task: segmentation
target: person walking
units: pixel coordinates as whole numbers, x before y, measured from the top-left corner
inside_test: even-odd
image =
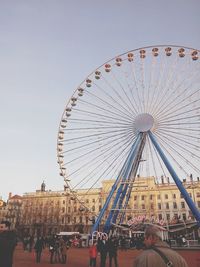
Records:
[[[7,221],[3,221],[0,225],[0,266],[3,267],[12,267],[13,259],[13,255],[17,241],[16,235],[15,231],[10,230],[10,223]]]
[[[115,267],[118,267],[117,253],[118,247],[118,241],[115,237],[111,237],[108,241],[108,245],[109,261],[109,267],[112,267],[112,259],[114,259],[114,261]]]
[[[60,255],[60,259],[62,264],[65,264],[67,259],[67,248],[66,243],[62,237],[59,241]]]
[[[108,251],[108,242],[105,236],[104,236],[102,240],[99,239],[98,241],[97,248],[100,253],[100,267],[105,267],[106,263],[106,259]]]
[[[155,226],[151,225],[153,226],[149,226],[145,229],[144,238],[144,243],[146,248],[135,260],[133,266],[136,267],[156,267],[154,266],[165,267],[167,266],[172,267],[188,267],[188,265],[183,257],[169,247],[167,243],[166,243],[161,240],[162,236],[161,229],[157,226]]]
[[[89,266],[92,267],[96,267],[96,260],[98,252],[97,249],[97,244],[95,240],[91,246],[90,245],[89,251],[89,255],[90,261]]]
[[[50,259],[50,263],[53,264],[54,263],[54,259],[55,245],[55,238],[52,236],[49,241],[49,245]]]
[[[41,257],[42,251],[44,247],[44,242],[42,237],[40,236],[39,236],[36,241],[34,248],[36,253],[36,261],[38,264],[41,260]]]

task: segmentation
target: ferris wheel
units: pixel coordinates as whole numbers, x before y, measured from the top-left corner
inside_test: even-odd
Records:
[[[60,168],[60,174],[74,195],[78,189],[85,190],[81,197],[77,197],[84,207],[89,209],[86,202],[87,197],[97,188],[101,188],[104,181],[113,181],[112,187],[108,189],[108,195],[95,223],[94,230],[104,218],[107,232],[112,223],[123,222],[124,213],[128,205],[136,176],[145,177],[154,177],[158,180],[165,177],[175,182],[199,223],[200,215],[183,186],[180,180],[190,176],[199,177],[200,173],[200,74],[199,51],[190,47],[158,45],[136,49],[120,55],[106,62],[91,73],[86,78],[77,88],[67,103],[63,113],[59,127],[57,146],[57,155]]]

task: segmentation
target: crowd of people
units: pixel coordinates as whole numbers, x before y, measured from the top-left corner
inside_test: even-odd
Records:
[[[65,264],[67,259],[67,251],[70,245],[70,241],[65,240],[62,236],[58,236],[58,235],[46,237],[38,236],[37,236],[36,240],[32,235],[28,235],[23,237],[22,242],[23,240],[23,245],[24,251],[29,251],[30,253],[34,247],[36,258],[36,262],[40,262],[41,260],[43,249],[48,248],[49,250],[50,258],[50,262],[51,264],[56,263],[60,263]]]
[[[112,263],[114,260],[114,266],[117,267],[118,267],[118,264],[117,253],[119,245],[119,240],[115,237],[111,237],[107,239],[105,236],[103,238],[93,242],[89,249],[90,265],[88,266],[92,267],[96,267],[96,259],[99,252],[100,256],[100,267],[105,267],[106,265],[106,261],[107,255],[109,258],[109,267],[112,267]]]
[[[134,262],[134,267],[156,266],[162,267],[166,266],[175,267],[189,267],[185,261],[178,253],[171,249],[167,243],[162,241],[162,237],[160,229],[156,226],[150,225],[145,230],[144,235],[139,235],[133,236],[130,243],[133,248],[143,249],[143,252],[138,256]],[[67,252],[70,246],[74,244],[73,240],[69,240],[64,237],[57,235],[46,238],[38,235],[36,239],[32,236],[27,236],[22,239],[24,250],[31,252],[34,248],[35,254],[35,259],[37,263],[41,263],[42,253],[44,248],[49,249],[49,261],[51,264],[56,263],[66,264],[67,260]],[[124,237],[120,238],[113,236],[107,237],[106,235],[96,240],[91,240],[89,250],[89,267],[97,267],[97,256],[99,255],[99,267],[105,267],[107,262],[109,263],[109,267],[119,267],[118,260],[118,248],[126,249],[126,241]],[[13,258],[13,254],[17,241],[16,235],[14,231],[9,230],[9,226],[5,223],[0,225],[0,266],[5,267],[12,267]]]

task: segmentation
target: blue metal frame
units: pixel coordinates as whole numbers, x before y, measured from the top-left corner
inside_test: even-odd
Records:
[[[119,212],[122,208],[122,205],[128,189],[130,185],[134,180],[135,179],[135,175],[137,171],[141,157],[141,153],[138,152],[143,151],[143,147],[141,146],[145,143],[144,139],[146,138],[146,133],[139,133],[138,136],[137,143],[135,142],[134,146],[132,146],[131,150],[128,157],[127,158],[126,163],[122,172],[122,177],[123,177],[120,185],[118,189],[111,209],[108,217],[105,224],[104,228],[104,232],[108,233],[111,227],[111,224],[116,222]],[[123,208],[125,209],[126,207],[125,205]]]
[[[103,207],[100,212],[99,216],[97,218],[93,227],[92,232],[97,231],[100,223],[109,205],[114,193],[116,192],[116,195],[104,227],[104,232],[109,232],[112,223],[116,223],[117,217],[121,208],[123,204],[123,209],[125,209],[128,203],[131,194],[132,188],[132,184],[134,181],[142,154],[145,143],[146,138],[146,134],[148,133],[150,139],[159,154],[165,165],[175,182],[178,188],[192,212],[197,221],[197,222],[200,227],[200,213],[186,190],[183,186],[181,181],[178,177],[167,158],[164,154],[155,137],[150,130],[147,133],[138,133],[137,138],[133,144],[128,155],[118,176],[109,194]],[[123,211],[120,220],[121,224],[124,217],[124,213]],[[125,203],[124,200],[125,196],[126,198]]]
[[[184,198],[187,204],[188,205],[197,221],[197,222],[200,227],[200,213],[199,211],[192,200],[190,196],[182,184],[182,182],[181,181],[172,167],[170,163],[164,154],[155,137],[152,133],[153,132],[148,131],[148,136],[149,134],[150,139],[155,147],[164,163],[168,170],[175,182],[180,191]]]
[[[99,224],[107,209],[111,199],[116,190],[118,185],[120,181],[122,181],[115,198],[113,205],[106,222],[105,227],[106,229],[110,229],[110,223],[107,221],[110,221],[110,218],[112,218],[114,210],[113,210],[117,203],[120,196],[120,187],[122,190],[123,183],[126,179],[125,173],[126,174],[128,170],[128,166],[130,165],[134,154],[135,154],[136,148],[140,142],[141,137],[142,136],[138,135],[135,141],[132,146],[128,155],[116,180],[112,187],[112,188],[107,198],[105,203],[98,216],[96,220],[94,226],[93,224],[92,232],[97,231],[98,229]],[[108,232],[108,230],[105,231]]]

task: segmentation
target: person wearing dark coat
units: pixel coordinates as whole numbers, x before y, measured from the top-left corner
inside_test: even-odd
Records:
[[[109,261],[109,267],[112,267],[112,259],[114,259],[114,261],[115,267],[118,267],[117,255],[118,245],[118,241],[115,237],[111,237],[108,241],[108,245]]]
[[[104,238],[102,240],[98,240],[97,248],[100,253],[100,267],[105,267],[106,263],[106,259],[108,251],[108,240],[107,242],[106,237],[102,237]]]
[[[35,244],[34,248],[36,253],[36,262],[39,263],[41,261],[41,257],[42,251],[44,247],[44,241],[42,237],[38,237]]]
[[[9,226],[6,221],[4,224],[4,222],[0,224],[0,266],[3,267],[12,267],[14,250],[17,243],[17,240],[15,231],[13,231],[9,230]]]

